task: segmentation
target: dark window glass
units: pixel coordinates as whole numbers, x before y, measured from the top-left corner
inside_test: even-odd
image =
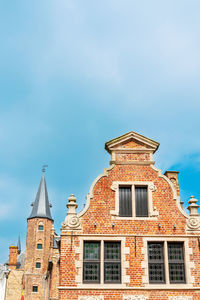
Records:
[[[84,283],[99,283],[100,281],[100,242],[84,242],[84,255],[83,274],[83,279]]]
[[[43,248],[41,243],[38,243],[37,245],[37,249],[42,249]]]
[[[36,262],[36,268],[41,268],[41,263],[40,262]]]
[[[38,230],[42,231],[43,229],[43,225],[39,225],[38,228]]]
[[[185,283],[185,275],[184,258],[183,243],[169,242],[168,245],[168,253],[169,271],[169,275],[170,283]]]
[[[149,283],[165,283],[164,266],[163,244],[164,243],[148,243],[148,252],[149,270]]]
[[[38,292],[38,286],[33,286],[32,291],[34,292]]]
[[[121,281],[121,243],[119,242],[104,242],[104,282],[107,283],[120,283]]]
[[[135,203],[136,217],[148,217],[148,208],[147,191],[147,187],[135,187]]]
[[[131,186],[126,186],[122,187],[119,187],[119,216],[124,217],[131,217],[132,215],[132,197]]]

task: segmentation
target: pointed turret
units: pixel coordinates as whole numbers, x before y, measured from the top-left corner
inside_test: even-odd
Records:
[[[18,238],[17,248],[18,246],[18,254],[22,253],[21,252],[21,246],[20,235]]]
[[[43,174],[41,179],[39,187],[35,200],[32,204],[33,208],[32,207],[32,211],[28,219],[37,218],[46,218],[52,220],[50,209],[51,206],[48,199],[48,194],[46,184],[45,175]]]

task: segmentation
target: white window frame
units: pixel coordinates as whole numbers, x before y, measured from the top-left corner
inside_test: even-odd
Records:
[[[129,220],[146,220],[154,218],[157,219],[158,213],[156,209],[156,207],[153,207],[152,194],[155,190],[156,192],[156,187],[153,182],[141,181],[133,181],[135,182],[130,181],[126,182],[122,181],[114,181],[112,184],[111,189],[116,192],[115,193],[115,210],[111,210],[110,213],[115,219],[120,219],[120,220],[124,219]],[[119,216],[119,187],[122,186],[131,186],[132,192],[132,217],[123,217]],[[146,217],[136,217],[135,212],[135,187],[136,187],[139,186],[147,187],[147,191],[148,211],[148,216]]]
[[[190,254],[192,254],[192,248],[189,248],[188,240],[187,238],[175,237],[169,238],[171,237],[165,238],[167,237],[150,237],[146,238],[143,238],[144,246],[142,249],[142,253],[144,254],[144,259],[142,262],[142,268],[144,268],[143,284],[145,284],[145,287],[151,287],[152,289],[157,288],[167,288],[172,289],[178,287],[184,286],[185,287],[191,287],[193,286],[194,278],[191,274],[191,268],[194,268],[194,262],[190,260]],[[168,242],[182,242],[183,244],[184,257],[185,279],[186,283],[170,283],[169,271],[168,250],[167,246]],[[148,243],[151,242],[156,242],[160,243],[163,242],[164,260],[165,283],[160,283],[156,284],[152,283],[149,283],[149,271],[148,250]]]

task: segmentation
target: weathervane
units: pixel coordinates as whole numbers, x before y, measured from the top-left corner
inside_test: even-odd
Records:
[[[48,166],[49,165],[44,164],[42,167],[42,172],[45,173],[46,169]]]

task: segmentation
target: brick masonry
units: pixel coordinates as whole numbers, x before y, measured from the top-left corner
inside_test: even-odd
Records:
[[[131,132],[106,143],[106,149],[111,155],[111,166],[101,175],[93,183],[89,192],[84,210],[77,215],[75,211],[76,203],[73,195],[68,205],[70,213],[62,224],[60,247],[60,251],[52,246],[55,235],[52,220],[39,218],[29,219],[27,229],[26,257],[24,270],[12,270],[9,275],[7,289],[8,300],[20,300],[20,295],[23,285],[25,285],[25,300],[150,300],[195,300],[200,299],[200,278],[199,217],[194,215],[190,217],[181,209],[178,180],[178,172],[167,171],[164,176],[154,167],[153,154],[160,144],[133,132]],[[148,274],[148,254],[147,245],[148,241],[156,241],[161,242],[166,246],[168,241],[181,241],[184,245],[184,258],[186,277],[186,284],[171,284],[166,277],[166,284],[150,284]],[[83,284],[83,247],[84,241],[99,241],[101,246],[101,259],[103,255],[103,242],[108,241],[121,241],[121,283],[115,284],[103,284],[103,261],[100,262],[100,284]],[[119,217],[118,189],[120,184],[133,185],[146,185],[148,188],[149,216],[145,218],[131,217]],[[15,247],[10,251],[12,263],[15,267]],[[38,286],[38,292],[32,292],[33,285]],[[39,223],[45,227],[43,231],[38,230]],[[41,262],[41,269],[36,268],[36,262]],[[42,249],[37,249],[38,242],[43,245]],[[16,292],[16,299],[12,294],[14,288]],[[194,210],[196,204],[194,199],[192,199]],[[165,256],[165,266],[169,264]],[[51,263],[52,269],[48,270]]]

